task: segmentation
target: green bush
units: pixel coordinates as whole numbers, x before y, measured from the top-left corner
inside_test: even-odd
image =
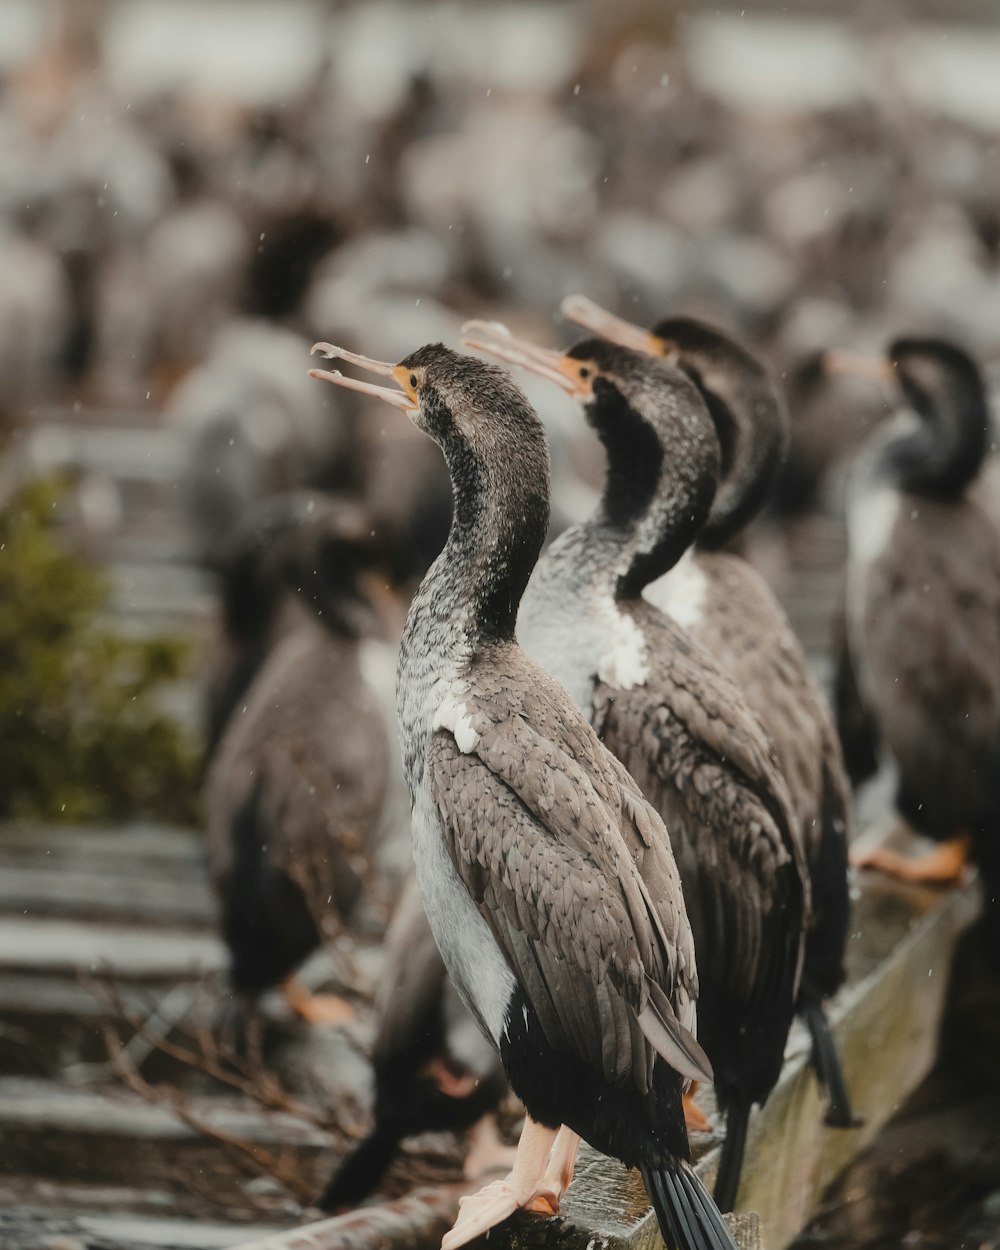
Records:
[[[179,725],[162,711],[163,687],[181,677],[190,655],[187,642],[171,638],[129,639],[110,632],[100,619],[110,593],[104,574],[68,549],[53,521],[62,491],[58,483],[36,482],[25,485],[0,513],[0,817],[82,820],[126,819],[140,815],[187,823],[194,818],[198,784],[196,752]]]

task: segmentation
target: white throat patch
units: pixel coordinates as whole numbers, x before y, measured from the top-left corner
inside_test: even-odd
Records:
[[[693,551],[689,548],[673,568],[645,588],[643,594],[645,599],[674,620],[680,626],[686,630],[695,631],[703,618],[708,592],[708,580]]]

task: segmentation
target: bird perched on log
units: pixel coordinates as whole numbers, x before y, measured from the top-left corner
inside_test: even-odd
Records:
[[[681,1250],[733,1247],[727,1228],[691,1167],[681,1101],[686,1081],[711,1079],[710,1066],[693,1035],[697,982],[691,933],[666,831],[630,776],[606,749],[562,687],[520,651],[514,634],[518,604],[546,534],[549,498],[548,450],[541,424],[522,393],[502,370],[435,344],[422,347],[394,366],[320,343],[315,348],[395,380],[398,390],[315,369],[313,375],[374,394],[405,412],[443,449],[454,486],[454,514],[448,542],[413,599],[404,633],[398,677],[398,715],[405,770],[413,803],[412,833],[417,876],[431,928],[458,991],[499,1053],[512,1086],[528,1112],[511,1175],[464,1201],[458,1222],[442,1246],[451,1250],[486,1231],[520,1206],[552,1212],[566,1186],[579,1138],[641,1170],[668,1247]],[[634,861],[637,847],[659,864],[660,891],[654,897]]]
[[[696,384],[713,420],[723,453],[719,488],[696,541],[667,573],[645,586],[644,597],[678,622],[734,681],[768,735],[790,793],[799,841],[809,869],[812,904],[798,1008],[812,1036],[814,1068],[830,1099],[826,1123],[849,1128],[856,1123],[839,1056],[821,1004],[845,982],[844,955],[849,925],[848,848],[851,824],[850,789],[838,736],[827,703],[808,671],[805,655],[785,611],[764,579],[748,561],[722,548],[738,537],[766,501],[780,467],[786,440],[786,418],[776,387],[766,368],[746,348],[712,326],[687,317],[666,318],[649,332],[613,316],[583,296],[571,296],[562,302],[563,315],[608,339],[670,361]]]
[[[884,748],[898,769],[897,810],[915,830],[942,842],[929,856],[913,860],[882,849],[858,858],[858,864],[881,868],[910,880],[947,881],[958,877],[970,852],[979,864],[987,900],[987,923],[992,961],[1000,968],[1000,535],[975,493],[987,450],[989,415],[982,377],[976,363],[959,347],[940,339],[904,338],[891,343],[885,360],[864,363],[836,352],[827,359],[831,371],[868,371],[898,388],[905,407],[876,432],[854,466],[848,501],[848,560],[837,713],[855,784],[874,771]]]
[[[607,744],[635,777],[669,829],[694,933],[700,980],[699,1035],[715,1070],[717,1099],[728,1120],[715,1197],[724,1210],[734,1207],[751,1105],[765,1101],[780,1073],[799,980],[809,893],[789,799],[766,735],[733,682],[676,622],[643,599],[644,588],[674,565],[704,524],[712,502],[719,463],[718,441],[705,404],[687,375],[648,355],[593,337],[560,354],[470,323],[465,329],[485,336],[465,341],[548,376],[576,399],[606,448],[608,462],[603,496],[591,519],[564,532],[541,557],[522,600],[519,628],[524,648],[565,685]],[[644,871],[651,893],[657,885]]]
[[[389,779],[389,739],[383,713],[365,672],[364,643],[377,632],[377,618],[363,580],[374,559],[367,516],[354,505],[330,499],[318,503],[313,515],[301,499],[274,502],[244,545],[259,547],[259,559],[271,567],[270,579],[280,579],[297,592],[295,616],[285,624],[227,722],[205,780],[209,862],[220,905],[222,934],[231,954],[231,981],[237,993],[251,998],[282,982],[292,1008],[307,1019],[341,1020],[353,1014],[343,1000],[311,998],[292,976],[298,966],[351,916],[373,875],[373,861]]]
[[[372,1057],[375,1080],[374,1126],[369,1134],[340,1165],[317,1203],[323,1210],[355,1206],[375,1188],[405,1137],[429,1131],[473,1129],[465,1169],[466,1179],[473,1181],[488,1171],[497,1171],[497,1160],[509,1167],[513,1151],[500,1145],[494,1113],[508,1086],[500,1060],[462,1004],[450,981],[424,911],[415,877],[409,877],[383,943],[383,969],[376,997],[375,1039]]]

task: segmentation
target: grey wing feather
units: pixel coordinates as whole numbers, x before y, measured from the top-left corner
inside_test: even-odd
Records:
[[[800,973],[809,882],[786,787],[777,771],[764,732],[731,684],[684,639],[673,638],[671,646],[658,649],[646,686],[627,692],[596,683],[594,695],[595,722],[606,742],[638,782],[667,825],[681,873],[704,975],[727,985],[748,1005],[793,995]]]
[[[617,811],[592,783],[593,775],[557,745],[538,734],[519,716],[495,726],[484,722],[474,753],[463,754],[448,731],[436,733],[428,753],[427,770],[440,820],[456,868],[487,921],[553,1046],[583,1058],[613,1083],[649,1089],[654,1051],[662,1049],[668,1062],[691,1079],[705,1079],[707,1060],[673,1011],[650,1039],[639,1022],[650,1001],[649,983],[673,985],[677,960],[621,834],[621,821],[627,818],[620,796]],[[599,763],[604,750],[593,740]]]

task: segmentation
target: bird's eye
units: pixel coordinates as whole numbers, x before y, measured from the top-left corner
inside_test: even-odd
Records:
[[[409,383],[411,387],[415,389],[417,386],[417,376],[412,372],[409,376]]]
[[[581,379],[586,379],[590,377],[591,372],[590,367],[584,366],[579,369],[579,375]]]

